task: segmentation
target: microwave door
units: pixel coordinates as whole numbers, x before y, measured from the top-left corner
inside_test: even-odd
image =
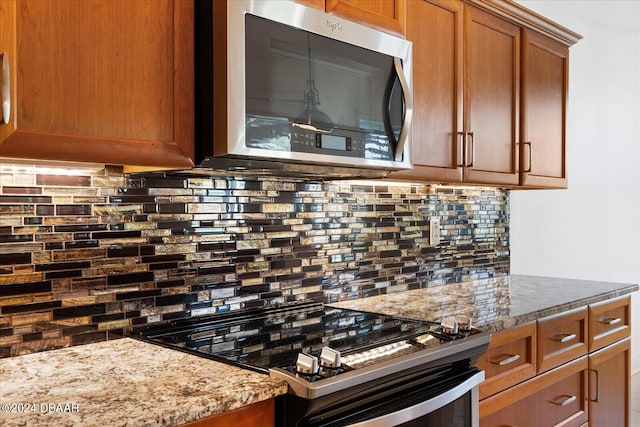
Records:
[[[321,156],[322,162],[353,165],[365,165],[386,162],[402,161],[405,142],[407,138],[411,113],[411,97],[400,59],[284,24],[248,14],[246,18],[245,144],[248,149],[258,149],[270,155],[305,162]],[[390,80],[398,82],[389,87]]]

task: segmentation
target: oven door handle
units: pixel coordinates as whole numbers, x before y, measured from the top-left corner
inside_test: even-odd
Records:
[[[480,371],[463,382],[441,394],[423,402],[379,417],[356,423],[347,425],[346,427],[387,427],[393,425],[399,425],[426,415],[456,400],[471,391],[472,395],[472,399],[477,401],[479,397],[478,392],[478,387],[484,379],[484,371]],[[478,405],[472,405],[472,427],[477,427],[479,423]]]

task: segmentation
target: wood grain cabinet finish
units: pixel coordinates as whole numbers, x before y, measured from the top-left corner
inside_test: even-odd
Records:
[[[377,28],[390,33],[401,36],[405,34],[406,5],[415,0],[293,0],[296,2],[340,16],[344,17],[352,21]]]
[[[588,421],[588,404],[587,400],[588,386],[588,358],[584,356],[481,401],[480,406],[480,427],[493,427],[514,426],[523,427],[580,426]]]
[[[543,372],[563,364],[583,355],[587,354],[588,350],[588,310],[586,306],[585,307],[542,319],[538,320],[537,326],[538,350],[538,373]]]
[[[405,8],[407,0],[325,0],[325,8],[326,12],[333,13],[363,24],[373,26],[382,30],[403,36],[405,33],[405,19],[406,15]]]
[[[96,0],[75,1],[65,0],[0,0],[0,52],[7,52],[10,58],[12,111],[10,123],[0,126],[0,157],[31,159],[76,161],[169,168],[185,168],[193,165],[194,137],[194,94],[193,83],[194,27],[193,2],[189,0],[126,1]]]
[[[454,183],[463,182],[462,138],[463,64],[463,3],[457,0],[436,0],[428,1],[418,0],[407,2],[407,38],[413,42],[413,100],[414,112],[412,122],[412,155],[413,169],[391,174],[391,178]]]
[[[622,296],[549,317],[540,319],[533,323],[502,331],[492,336],[489,351],[478,360],[478,366],[485,370],[486,380],[480,387],[481,398],[480,407],[481,426],[586,426],[625,427],[629,425],[629,411],[631,391],[631,341],[630,296]],[[538,374],[530,379],[524,378],[525,372],[530,373],[532,369],[526,365],[502,372],[491,364],[491,360],[505,360],[515,364],[512,354],[520,354],[523,344],[516,344],[530,334],[533,338]],[[496,357],[496,353],[505,355]]]
[[[498,185],[513,188],[566,188],[566,109],[568,86],[568,47],[581,37],[562,27],[559,37],[555,32],[556,25],[510,1],[496,2],[445,0],[412,0],[407,3],[406,36],[413,44],[414,71],[413,75],[414,111],[412,128],[413,170],[392,173],[391,178],[432,182]]]
[[[564,45],[530,30],[523,31],[521,114],[521,166],[522,186],[528,187],[567,188],[566,152],[566,128],[569,49]]]
[[[462,155],[464,168],[464,181],[472,183],[511,185],[519,185],[519,162],[518,157],[519,121],[520,59],[521,28],[502,19],[473,6],[465,5],[464,14],[464,79],[463,134],[464,146]]]
[[[480,386],[480,399],[483,399],[535,376],[537,372],[536,337],[536,322],[523,325],[502,331],[492,335],[489,350],[479,358],[477,364],[485,373],[485,380]]]
[[[627,296],[594,304],[589,306],[589,351],[592,352],[630,336],[631,331],[630,297]]]
[[[407,7],[407,38],[413,42],[414,75],[413,79],[414,107],[412,135],[414,170],[390,174],[392,178],[455,183],[477,183],[514,186],[519,184],[518,138],[519,126],[518,108],[520,85],[520,27],[475,7],[453,0],[410,1]]]
[[[629,337],[621,341],[606,347],[589,355],[589,418],[591,426],[624,427],[629,426],[629,412],[631,391],[630,378],[631,343]]]
[[[257,426],[266,427],[275,427],[275,399],[269,399],[258,402],[230,411],[220,414],[202,419],[191,423],[183,424],[182,427],[253,427]]]

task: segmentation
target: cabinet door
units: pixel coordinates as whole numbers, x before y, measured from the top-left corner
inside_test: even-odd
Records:
[[[15,48],[16,40],[15,21],[16,5],[15,1],[10,1],[4,0],[0,2],[0,101],[2,104],[2,110],[0,110],[0,142],[5,140],[16,130],[16,116],[15,112],[16,98],[16,75]]]
[[[193,165],[193,36],[193,2],[188,0],[129,1],[91,0],[79,1],[59,0],[2,0],[2,13],[13,8],[16,48],[10,60],[14,66],[16,102],[13,110],[15,131],[9,136],[3,133],[0,142],[0,157],[77,161],[144,166],[187,167]]]
[[[520,46],[521,28],[472,6],[465,5],[464,52],[464,124],[466,144],[464,156],[464,180],[468,182],[504,185],[519,185],[519,150],[518,146],[519,128],[520,58]]]
[[[568,83],[568,47],[530,30],[524,30],[523,42],[521,124],[522,128],[521,147],[521,155],[522,185],[532,187],[567,188],[566,158],[566,119]]]
[[[630,381],[630,338],[626,339],[589,355],[589,424],[593,426],[624,427],[629,425]]]
[[[407,38],[413,42],[413,96],[414,110],[412,122],[412,155],[413,169],[392,174],[390,178],[414,179],[424,181],[446,182],[451,183],[462,182],[462,140],[458,135],[462,130],[462,34],[463,26],[462,3],[458,1],[419,1],[407,2]]]
[[[405,0],[326,0],[325,5],[326,12],[334,13],[340,15],[357,22],[371,25],[384,30],[400,35],[404,35],[405,17]]]

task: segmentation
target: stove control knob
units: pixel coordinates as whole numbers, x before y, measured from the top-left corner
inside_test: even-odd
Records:
[[[457,315],[455,318],[459,326],[459,329],[466,332],[471,331],[472,327],[472,320],[471,318],[467,316]]]
[[[441,327],[443,332],[447,334],[455,335],[458,334],[458,323],[455,318],[456,317],[443,317],[441,320]]]
[[[333,369],[341,367],[341,357],[340,352],[329,347],[324,347],[321,352],[320,357],[320,365],[325,368],[333,368]]]
[[[318,358],[314,356],[304,353],[300,353],[297,358],[296,367],[296,371],[301,374],[314,375],[318,373],[319,367]]]

